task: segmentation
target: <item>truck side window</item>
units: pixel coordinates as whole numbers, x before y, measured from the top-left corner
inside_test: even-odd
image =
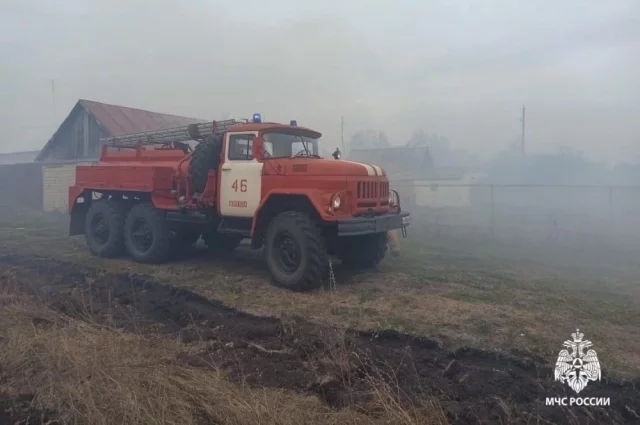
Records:
[[[229,149],[228,156],[229,160],[252,160],[252,142],[255,136],[252,134],[240,134],[236,135],[231,135],[229,139]]]
[[[263,142],[264,150],[268,155],[272,157],[273,155],[273,145],[271,142],[265,141]]]

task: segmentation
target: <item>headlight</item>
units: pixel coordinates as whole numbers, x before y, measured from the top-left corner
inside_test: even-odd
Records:
[[[341,200],[339,196],[340,195],[337,195],[333,197],[332,204],[333,209],[337,210],[338,209],[340,208],[341,204]]]

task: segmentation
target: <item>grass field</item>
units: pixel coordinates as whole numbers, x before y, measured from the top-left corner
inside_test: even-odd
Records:
[[[640,275],[634,251],[609,245],[557,241],[532,243],[487,237],[458,229],[435,232],[416,221],[403,245],[401,257],[388,257],[379,270],[354,273],[335,263],[336,285],[326,282],[322,291],[295,294],[271,286],[259,253],[243,246],[227,259],[214,258],[201,246],[163,266],[138,265],[127,259],[105,260],[89,256],[83,239],[66,237],[66,217],[5,211],[0,217],[1,330],[0,335],[0,416],[23,417],[36,414],[71,423],[222,423],[226,424],[373,423],[405,424],[538,423],[633,423],[640,420]],[[603,381],[590,383],[583,393],[591,397],[612,397],[610,408],[545,407],[545,397],[570,396],[567,387],[553,381],[552,368],[563,343],[577,327],[593,342],[603,367]]]

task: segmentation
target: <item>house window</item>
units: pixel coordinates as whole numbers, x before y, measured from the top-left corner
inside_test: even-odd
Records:
[[[231,135],[229,139],[229,147],[228,156],[229,160],[252,160],[252,143],[255,136],[254,134],[240,134],[236,135]]]

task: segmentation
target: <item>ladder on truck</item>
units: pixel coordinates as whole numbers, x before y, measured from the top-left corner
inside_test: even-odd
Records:
[[[186,126],[176,127],[162,130],[142,132],[119,136],[103,138],[99,140],[102,146],[125,147],[133,148],[139,145],[146,145],[155,144],[164,145],[176,143],[182,143],[194,140],[198,141],[210,136],[214,136],[222,134],[227,131],[229,127],[244,122],[233,119],[216,121],[205,123],[190,124]]]

